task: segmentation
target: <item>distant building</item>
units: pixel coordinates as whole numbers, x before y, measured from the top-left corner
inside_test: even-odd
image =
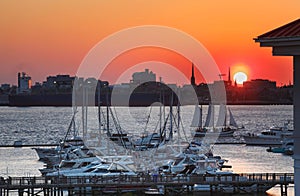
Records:
[[[243,83],[243,87],[248,90],[255,90],[259,91],[265,89],[276,89],[276,82],[274,81],[272,81],[264,79],[254,79],[256,80],[247,81]]]
[[[175,92],[179,91],[178,90],[178,86],[175,84],[167,84],[167,86]]]
[[[68,75],[57,75],[55,76],[51,76],[47,77],[47,79],[43,84],[45,87],[50,88],[54,88],[58,87],[63,88],[68,88],[72,87],[75,77],[71,77]]]
[[[145,69],[145,71],[143,72],[135,72],[132,76],[132,78],[131,83],[135,85],[137,85],[151,81],[154,82],[156,81],[156,74],[154,74],[151,70],[149,73],[149,69]]]
[[[38,82],[36,82],[33,86],[32,84],[31,90],[31,94],[37,94],[41,93],[42,88],[42,84]]]
[[[17,94],[23,94],[30,93],[31,91],[31,86],[32,84],[31,77],[24,72],[20,73],[18,73],[18,85]]]
[[[1,90],[6,91],[10,89],[10,84],[1,84],[1,88],[0,86]]]
[[[276,87],[276,82],[267,80],[265,79],[256,79],[254,80],[248,81],[243,83],[243,100],[248,100],[255,101],[253,100],[262,101],[266,101],[273,102],[279,99],[279,97],[276,97],[279,95],[278,90]],[[277,94],[276,95],[276,96],[273,95]]]
[[[9,102],[8,97],[9,96],[11,87],[10,84],[1,84],[0,89],[0,105],[8,105]]]

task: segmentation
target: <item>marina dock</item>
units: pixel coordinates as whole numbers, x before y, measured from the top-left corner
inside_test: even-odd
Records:
[[[204,174],[206,175],[182,175],[178,176],[170,175],[151,175],[142,173],[136,176],[125,176],[127,175],[111,176],[67,177],[62,176],[52,177],[10,177],[6,179],[1,178],[0,185],[0,195],[7,196],[13,193],[21,196],[24,195],[42,195],[49,196],[78,195],[100,195],[109,193],[118,194],[126,192],[131,192],[139,194],[146,194],[145,190],[163,189],[163,192],[156,192],[161,194],[170,195],[185,193],[192,193],[200,191],[212,194],[219,193],[231,193],[264,192],[270,188],[279,184],[281,187],[281,195],[287,195],[287,191],[288,185],[294,183],[294,173],[268,173],[238,174],[223,176]],[[197,189],[197,187],[207,187],[204,189]]]
[[[16,148],[29,147],[54,147],[59,146],[58,142],[57,144],[22,144],[18,145],[14,144],[10,144],[6,145],[2,144],[1,143],[0,148],[14,148],[18,147]],[[215,141],[217,142],[213,145],[222,145],[226,144],[235,145],[242,145],[246,144],[245,142],[241,141],[228,142],[224,141]]]

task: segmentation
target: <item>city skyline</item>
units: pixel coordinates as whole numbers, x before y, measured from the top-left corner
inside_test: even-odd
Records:
[[[292,21],[299,17],[298,10],[300,3],[295,0],[288,3],[269,1],[222,1],[206,2],[192,1],[183,3],[179,1],[153,1],[149,2],[141,1],[95,1],[94,4],[83,2],[54,2],[50,1],[38,2],[33,0],[24,2],[4,0],[0,2],[0,24],[3,29],[0,33],[0,66],[1,70],[0,77],[0,84],[5,83],[16,84],[16,73],[24,71],[29,73],[35,81],[42,81],[47,75],[68,74],[75,75],[80,63],[91,48],[100,41],[111,34],[123,29],[141,25],[152,24],[172,27],[187,33],[194,37],[205,46],[215,60],[220,69],[220,73],[227,73],[228,67],[232,68],[232,75],[238,71],[247,72],[248,80],[259,78],[277,81],[278,85],[288,84],[293,81],[292,74],[292,59],[288,57],[272,57],[269,48],[260,48],[258,44],[253,42],[253,38],[258,34]],[[188,83],[191,72],[190,67],[191,62],[182,56],[160,48],[139,48],[124,53],[113,60],[100,78],[113,83],[120,81],[122,76],[127,81],[126,74],[127,70],[135,71],[144,69],[148,61],[155,61],[162,62],[150,68],[158,75],[164,77],[166,83],[172,83],[176,80],[178,84]],[[196,83],[213,81],[203,81],[200,73],[195,71]]]
[[[30,75],[23,73],[18,73],[18,87],[5,84],[0,86],[0,105],[21,106],[70,106],[72,103],[72,98],[74,94],[73,87],[75,83],[75,91],[79,92],[79,98],[76,99],[81,101],[84,86],[88,89],[93,89],[93,85],[100,85],[101,93],[101,99],[106,100],[105,95],[120,98],[118,103],[113,102],[118,105],[125,105],[122,101],[130,93],[130,106],[147,106],[154,102],[159,101],[159,96],[162,90],[166,96],[170,96],[170,92],[177,92],[188,97],[183,98],[181,104],[193,104],[193,99],[190,93],[195,91],[199,104],[208,104],[212,99],[215,91],[219,93],[220,85],[224,85],[226,93],[227,104],[293,104],[293,86],[276,86],[276,82],[263,79],[257,79],[244,82],[241,87],[229,77],[225,79],[220,78],[212,83],[195,83],[195,78],[193,74],[190,78],[190,82],[181,86],[174,84],[164,84],[157,82],[163,80],[157,78],[155,73],[148,69],[141,72],[136,72],[132,74],[132,79],[125,83],[109,85],[108,81],[97,81],[96,78],[84,78],[67,75],[48,76],[44,81],[37,83],[31,86],[32,83]],[[93,90],[88,95],[98,100],[98,92]],[[230,70],[228,70],[228,76],[231,75]],[[192,64],[192,74],[194,67]]]
[[[212,84],[219,81],[224,81],[224,85],[228,84],[229,81],[231,86],[243,87],[244,85],[243,83],[241,84],[236,83],[236,81],[231,79],[233,77],[230,72],[231,72],[229,68],[228,72],[230,73],[220,75],[218,80],[206,83],[204,82],[194,83],[194,81],[198,79],[192,75],[191,75],[189,80],[185,83],[181,84],[173,83],[167,83],[162,76],[157,75],[157,73],[148,68],[143,69],[145,70],[139,70],[136,72],[131,73],[130,77],[127,81],[123,81],[119,83],[108,83],[113,86],[116,85],[124,85],[132,83],[138,78],[142,78],[142,82],[140,83],[148,82],[152,81],[161,82],[168,84],[176,85],[177,87],[181,87],[187,85],[193,85],[197,86],[203,84]],[[59,77],[69,78],[73,80],[76,76],[67,73],[61,74],[52,75],[48,75],[43,79],[40,81],[36,81],[31,77],[30,73],[24,72],[20,72],[16,73],[16,80],[18,81],[21,74],[24,77],[28,77],[29,79],[30,86],[39,85],[43,85],[43,83],[48,81],[49,77],[52,81],[52,78]],[[274,80],[270,80],[266,78],[252,78],[254,79],[249,79],[243,82],[245,83],[253,81],[264,81],[275,82],[277,88],[278,87],[288,86],[292,85],[292,83],[284,84],[283,85]],[[3,85],[6,86],[6,85],[10,85],[10,87],[16,86],[19,87],[18,82],[17,83],[17,84],[7,83],[0,83],[0,88],[2,84]],[[110,82],[103,80],[99,80],[105,82]],[[192,67],[191,70],[193,69]],[[155,75],[153,76],[150,75]],[[85,78],[88,79],[90,78]],[[95,79],[97,78],[92,78]]]

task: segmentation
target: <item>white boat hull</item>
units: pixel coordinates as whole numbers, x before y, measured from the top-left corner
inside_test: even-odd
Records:
[[[227,137],[233,137],[234,131],[236,130],[232,129],[228,131],[223,131],[217,132],[219,131],[214,132],[206,131],[195,131],[194,137],[197,137],[195,138],[199,137],[212,136]]]
[[[282,144],[282,138],[266,138],[254,136],[243,136],[245,141],[246,145],[257,145],[274,146],[281,146]]]

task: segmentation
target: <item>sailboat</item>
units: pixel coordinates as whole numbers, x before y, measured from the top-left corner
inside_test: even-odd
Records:
[[[124,147],[125,149],[137,151],[141,151],[153,148],[157,148],[161,145],[163,145],[171,139],[173,134],[173,128],[175,119],[170,105],[170,111],[168,115],[167,113],[166,119],[162,119],[162,113],[160,110],[160,123],[159,121],[160,126],[158,128],[158,132],[148,133],[145,134],[139,138],[134,140],[133,137],[128,135],[125,130],[122,129],[111,108],[107,106],[106,119],[103,120],[105,125],[104,129],[109,139],[118,145]],[[111,127],[109,122],[110,117],[113,121],[114,128]],[[170,128],[168,130],[168,124],[170,124]]]
[[[219,137],[232,137],[234,133],[238,128],[238,126],[236,122],[230,109],[231,108],[227,108],[224,104],[220,105],[219,112],[219,117],[215,125],[214,105],[210,104],[208,108],[208,113],[203,127],[202,122],[202,106],[195,105],[195,113],[192,122],[191,127],[195,129],[194,134],[195,138],[199,137],[203,137],[207,135],[214,135],[219,134]],[[227,122],[228,116],[227,111],[228,109],[229,117],[229,122]]]

